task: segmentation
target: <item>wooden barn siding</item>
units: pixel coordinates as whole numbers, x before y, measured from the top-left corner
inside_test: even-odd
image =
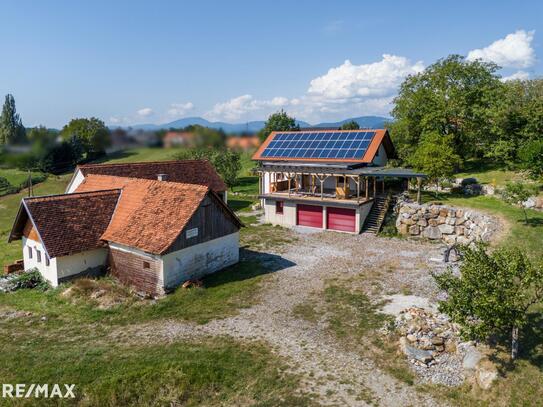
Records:
[[[111,269],[111,274],[127,285],[134,287],[136,290],[150,294],[163,294],[161,276],[161,261],[155,260],[140,256],[136,254],[110,248],[108,256],[108,263]],[[143,265],[144,260],[150,264],[150,268],[144,270]]]
[[[181,234],[166,253],[170,253],[176,251],[221,237],[237,232],[240,229],[231,217],[222,206],[214,197],[208,196],[202,202],[200,206],[187,225]],[[194,228],[198,228],[198,236],[188,239],[186,237],[186,231]]]

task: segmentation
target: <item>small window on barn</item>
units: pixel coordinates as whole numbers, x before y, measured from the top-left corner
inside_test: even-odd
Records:
[[[36,252],[37,262],[40,263],[41,263],[41,251],[37,249],[36,248]]]
[[[149,269],[150,267],[150,263],[146,261],[143,261],[143,268],[145,269]]]
[[[28,253],[29,259],[32,259],[33,258],[33,254],[32,247],[29,246],[28,249]]]
[[[45,262],[46,266],[49,266],[50,264],[50,260],[48,255],[46,253],[45,258]]]
[[[284,206],[284,201],[276,201],[276,214],[283,214]]]

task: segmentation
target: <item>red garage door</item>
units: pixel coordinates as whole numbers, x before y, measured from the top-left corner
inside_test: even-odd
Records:
[[[331,207],[327,207],[327,221],[328,229],[337,230],[342,231],[355,232],[356,217],[354,209],[339,208]]]
[[[323,219],[322,210],[322,206],[306,205],[297,205],[297,225],[315,227],[322,228]]]

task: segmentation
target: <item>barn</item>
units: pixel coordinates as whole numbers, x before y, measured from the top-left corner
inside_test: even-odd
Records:
[[[141,292],[154,295],[166,293],[187,280],[201,277],[238,262],[239,256],[239,230],[242,224],[220,196],[208,186],[156,180],[92,174],[88,173],[71,194],[23,198],[9,237],[9,241],[22,240],[25,270],[36,268],[54,286],[76,277],[98,274],[106,268],[121,281]]]

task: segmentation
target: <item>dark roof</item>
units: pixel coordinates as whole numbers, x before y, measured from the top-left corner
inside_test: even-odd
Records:
[[[121,193],[119,189],[114,190],[24,198],[10,235],[9,241],[21,238],[25,224],[29,218],[38,233],[48,255],[52,258],[97,248],[104,246],[101,237],[108,227]]]
[[[111,189],[118,188],[122,190],[122,194],[110,224],[104,232],[101,239],[139,249],[154,254],[162,254],[167,251],[181,233],[206,196],[216,200],[225,209],[224,213],[239,227],[242,225],[239,219],[215,193],[206,186],[133,178],[98,175],[91,174],[87,176],[78,188],[76,192]]]
[[[381,177],[416,178],[427,178],[426,174],[407,168],[399,168],[372,166],[345,166],[325,164],[313,163],[287,162],[263,162],[262,166],[254,170],[257,172],[281,172],[290,173],[295,172],[301,174],[318,174],[341,175]]]
[[[378,152],[380,146],[383,145],[389,158],[395,157],[395,151],[387,129],[330,130],[319,130],[308,131],[280,131],[272,132],[252,157],[253,160],[264,161],[293,161],[311,163],[371,164]],[[344,153],[343,158],[323,158],[321,153],[331,150],[340,150]],[[318,141],[312,143],[321,143],[314,146],[299,146],[299,142],[308,141],[312,141],[316,136]],[[342,143],[347,142],[360,143],[355,147],[347,147],[335,145],[338,141]],[[296,146],[289,142],[293,136],[300,140]],[[302,151],[309,152],[312,157],[300,155]],[[311,137],[307,141],[304,137]],[[324,147],[319,145],[325,143]]]
[[[176,160],[172,161],[147,162],[129,163],[105,164],[87,164],[78,166],[85,177],[89,174],[104,175],[136,178],[153,180],[157,180],[158,174],[166,174],[168,181],[181,183],[203,185],[207,186],[216,192],[222,192],[227,190],[227,186],[211,164],[206,160]]]

